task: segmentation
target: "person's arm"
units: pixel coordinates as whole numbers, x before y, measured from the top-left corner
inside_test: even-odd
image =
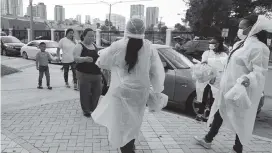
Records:
[[[209,51],[205,51],[202,55],[201,63],[206,63],[207,65],[208,59]]]
[[[62,38],[59,42],[59,45],[57,49],[57,56],[59,60],[60,58],[60,49],[64,48],[63,47],[63,40]]]
[[[55,60],[53,56],[49,53],[47,51],[48,60],[51,61]]]
[[[251,64],[246,66],[253,70],[249,73],[249,74],[241,76],[239,79],[243,79],[243,80],[242,84],[246,87],[256,88],[260,85],[264,84],[265,76],[268,70],[269,56],[270,52],[269,49],[265,48],[257,48],[261,46],[252,44],[252,47],[248,47],[252,50],[248,60],[250,61],[249,64]]]
[[[74,58],[76,63],[91,62],[93,62],[90,60],[93,60],[92,57],[81,57],[82,50],[83,48],[81,44],[76,44],[76,45],[73,52]]]
[[[151,61],[151,65],[149,74],[150,78],[150,81],[153,89],[155,93],[160,93],[164,90],[165,72],[162,62],[160,58],[157,50],[153,48],[152,47]]]
[[[39,51],[36,55],[36,69],[39,70]]]
[[[99,51],[98,54],[99,54],[99,58],[97,59],[96,64],[97,66],[103,69],[110,70],[112,66],[113,65],[115,60],[114,60],[116,55],[117,47],[118,44],[114,43],[112,44],[110,44],[112,45],[108,47]]]

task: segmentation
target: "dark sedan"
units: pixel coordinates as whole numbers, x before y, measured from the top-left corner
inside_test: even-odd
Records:
[[[20,51],[21,49],[25,44],[20,41],[20,40],[15,37],[11,36],[2,36],[0,37],[1,43],[1,55],[6,55],[4,56],[12,55],[19,56],[21,55]]]

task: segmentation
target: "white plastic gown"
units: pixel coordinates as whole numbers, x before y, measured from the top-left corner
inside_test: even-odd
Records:
[[[268,60],[270,51],[266,45],[258,40],[254,35],[262,30],[266,30],[272,32],[272,21],[267,19],[263,16],[259,16],[257,23],[253,27],[246,40],[245,41],[244,46],[234,52],[226,67],[220,83],[220,92],[218,98],[215,99],[219,105],[220,116],[222,116],[224,124],[238,135],[240,140],[243,145],[247,143],[251,138],[255,120],[256,116],[257,110],[262,93],[264,89],[265,80],[265,76],[268,69]],[[242,107],[238,107],[236,103],[243,103],[245,102],[226,100],[223,96],[236,84],[237,80],[243,78],[241,77],[246,76],[250,81],[250,86],[246,88],[248,96],[252,104],[250,108],[248,109]]]
[[[100,68],[110,70],[111,72],[111,81],[109,89],[106,95],[100,101],[96,109],[92,114],[92,117],[95,122],[108,128],[109,136],[108,138],[113,148],[118,148],[124,146],[130,141],[137,138],[139,133],[149,95],[150,85],[152,85],[154,92],[159,93],[163,91],[164,87],[165,72],[157,50],[153,49],[151,44],[148,40],[144,40],[143,46],[138,53],[138,61],[133,70],[129,74],[125,61],[126,49],[128,41],[128,38],[124,38],[114,43],[109,47],[100,51],[100,56],[96,63]]]
[[[222,72],[226,63],[226,62],[228,55],[225,53],[224,52],[220,54],[215,54],[215,52],[211,50],[207,50],[209,51],[205,51],[202,56],[202,62],[207,62],[208,64],[209,65],[216,70],[216,79],[214,83],[214,84],[211,85],[211,89],[213,94],[213,97],[215,97],[217,92],[218,92],[220,82],[222,74]],[[209,83],[210,82],[207,82],[201,83],[197,81],[196,83],[197,93],[197,100],[200,102],[202,102],[204,90],[205,88]]]

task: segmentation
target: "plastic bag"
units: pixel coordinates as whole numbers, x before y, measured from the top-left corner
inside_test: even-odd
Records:
[[[244,86],[240,83],[236,83],[235,86],[230,89],[224,96],[225,99],[230,100],[234,102],[234,105],[243,109],[248,109],[250,108],[252,103],[251,102],[251,101],[248,96],[247,93],[245,86]]]
[[[147,107],[148,106],[150,112],[158,112],[162,110],[163,108],[167,106],[168,100],[168,96],[162,93],[155,93],[151,87],[150,91],[149,96],[147,103]]]
[[[216,70],[212,68],[212,67],[207,64],[197,64],[192,67],[192,75],[193,79],[198,81],[199,83],[203,83],[211,80],[212,78],[216,77]]]

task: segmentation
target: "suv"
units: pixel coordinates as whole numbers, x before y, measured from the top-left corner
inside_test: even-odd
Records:
[[[203,51],[209,50],[209,41],[211,40],[191,40],[193,41],[188,41],[188,42],[184,44],[178,52],[182,52],[193,57],[194,58],[201,61],[202,55],[205,52]],[[225,48],[225,52],[228,53],[228,47],[224,45]]]

